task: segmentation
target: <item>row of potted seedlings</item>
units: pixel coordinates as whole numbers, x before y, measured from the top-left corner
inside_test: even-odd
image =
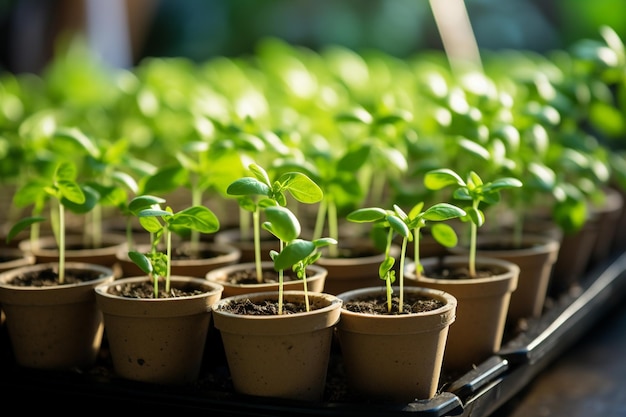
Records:
[[[580,128],[588,113],[578,108],[568,113],[564,109],[602,101],[604,96],[583,102],[579,95],[567,99],[571,82],[598,82],[595,71],[619,68],[625,62],[600,65],[592,59],[519,57],[519,73],[504,73],[496,56],[486,63],[486,74],[469,74],[456,80],[435,57],[425,58],[409,67],[387,57],[359,56],[338,48],[319,56],[272,41],[260,47],[255,65],[220,58],[204,65],[200,84],[184,61],[151,61],[124,77],[122,97],[97,106],[57,104],[65,113],[44,107],[4,127],[5,138],[15,138],[23,161],[12,198],[16,210],[32,209],[29,215],[11,222],[6,241],[19,241],[33,272],[27,273],[12,264],[0,277],[0,300],[17,365],[49,369],[87,368],[95,364],[105,334],[115,373],[123,378],[154,383],[182,384],[197,381],[212,329],[219,331],[234,389],[241,394],[320,401],[323,397],[332,349],[339,348],[351,391],[357,397],[402,403],[434,397],[440,388],[440,371],[464,373],[500,349],[505,327],[542,314],[546,297],[572,290],[591,261],[601,261],[614,243],[615,224],[600,226],[605,219],[618,220],[620,203],[607,215],[600,210],[619,184],[621,160]],[[129,140],[99,140],[93,128],[111,129],[107,112],[116,114],[120,125],[132,126],[135,141],[145,129],[170,135],[167,141],[152,141],[153,159],[145,159]],[[66,230],[80,230],[79,244],[104,249],[103,220],[124,219],[116,235],[114,251],[98,261],[82,258]],[[623,58],[623,46],[606,30],[603,43],[594,44],[596,57],[607,48]],[[588,229],[596,235],[581,239],[598,253],[563,255]],[[64,323],[78,326],[50,340],[20,342],[20,337],[51,334]],[[223,238],[221,216],[237,226],[238,238]],[[78,314],[61,302],[66,289],[83,310]],[[379,75],[361,78],[341,72],[347,65]],[[347,245],[355,240],[364,256],[351,263]],[[32,316],[19,324],[19,313],[45,310],[45,320]],[[48,257],[40,252],[39,236],[50,240]],[[280,115],[281,128],[265,130],[264,124]],[[266,340],[274,342],[285,336],[277,352],[263,346]],[[276,381],[268,378],[275,369],[292,371]],[[243,267],[246,285],[228,275]],[[300,90],[316,81],[321,87],[313,94]],[[72,337],[80,327],[89,334],[80,341]],[[191,105],[181,104],[180,96],[197,99]],[[53,349],[70,354],[69,358],[55,358]],[[189,135],[180,145],[176,128]],[[238,244],[252,241],[246,256]],[[21,281],[25,279],[42,279],[35,287]],[[41,105],[31,96],[24,107]],[[289,83],[294,73],[300,74],[299,83]],[[219,111],[232,108],[231,120]],[[539,70],[533,78],[521,69]],[[271,111],[264,108],[264,97],[271,101]],[[184,267],[183,256],[196,265]],[[181,343],[195,341],[193,350]],[[119,328],[133,330],[122,337]],[[230,250],[217,256],[218,247]]]
[[[323,197],[322,189],[301,172],[286,172],[273,182],[261,166],[249,166],[254,175],[237,180],[227,190],[233,195],[241,197],[240,203],[266,219],[261,226],[278,239],[278,250],[270,250],[271,264],[258,257],[254,262],[215,267],[202,278],[172,274],[172,233],[195,230],[208,235],[220,229],[216,215],[205,206],[193,206],[175,213],[160,196],[136,196],[127,206],[150,235],[150,248],[146,253],[131,249],[127,255],[147,276],[115,278],[113,269],[102,265],[66,261],[62,250],[57,262],[48,262],[4,273],[0,285],[0,299],[8,316],[7,325],[18,365],[46,369],[81,368],[94,365],[105,329],[115,372],[123,378],[154,383],[179,384],[194,382],[199,376],[212,316],[216,330],[220,331],[234,388],[244,394],[305,400],[322,400],[335,327],[351,385],[358,394],[402,402],[432,398],[437,392],[449,327],[457,316],[457,298],[437,282],[454,282],[466,286],[494,280],[493,275],[503,275],[506,282],[494,309],[487,315],[500,318],[485,340],[474,333],[467,339],[478,343],[475,348],[460,347],[464,354],[457,358],[448,348],[449,368],[461,370],[499,349],[510,293],[516,288],[519,269],[515,264],[496,261],[496,272],[477,269],[487,276],[476,279],[476,253],[462,260],[469,263],[470,275],[450,281],[433,275],[440,267],[451,268],[447,263],[432,265],[422,274],[421,262],[416,258],[412,267],[405,267],[407,244],[429,223],[471,217],[462,208],[443,202],[422,211],[422,202],[407,214],[397,205],[391,210],[376,207],[357,209],[346,218],[354,223],[371,222],[385,235],[384,259],[376,268],[384,285],[360,288],[338,294],[323,292],[328,271],[313,264],[322,256],[321,250],[338,242],[331,238],[302,239],[300,222],[287,206],[287,193],[301,203],[318,203]],[[475,208],[474,232],[485,215],[477,208],[480,201],[493,201],[501,189],[522,186],[517,179],[505,178],[484,185],[473,172],[470,186],[451,170],[430,171],[425,181],[434,188],[455,184]],[[71,184],[74,172],[68,164],[59,164],[53,181],[60,189],[81,190]],[[454,228],[440,223],[433,225],[434,235],[446,247],[457,244]],[[9,232],[9,238],[43,218],[31,217],[21,221]],[[396,236],[403,238],[398,260],[390,252]],[[51,281],[35,289],[28,279],[41,279],[42,274]],[[467,323],[477,331],[488,327],[475,317]],[[49,330],[61,328],[63,323],[71,326],[60,336]],[[72,337],[77,327],[88,331],[84,338]],[[404,274],[414,273],[413,284],[405,286]],[[60,243],[65,234],[59,209]],[[29,313],[25,322],[20,322],[20,311]],[[484,298],[489,290],[472,290]],[[432,283],[419,281],[421,276],[432,278]],[[44,324],[38,332],[33,328],[33,323]],[[33,316],[35,310],[49,319]],[[67,291],[74,298],[59,297]],[[254,232],[260,245],[258,226]],[[381,378],[389,379],[382,389]],[[59,207],[67,201],[59,197]],[[50,314],[50,305],[58,311]],[[392,346],[401,350],[393,354]]]

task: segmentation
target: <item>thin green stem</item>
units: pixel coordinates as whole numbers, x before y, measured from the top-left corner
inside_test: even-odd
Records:
[[[316,217],[316,220],[313,235],[313,239],[319,239],[322,235],[326,217],[328,202],[326,197],[320,201]]]
[[[261,258],[260,229],[260,209],[257,207],[253,213],[253,237],[254,241],[255,261],[256,274],[258,283],[263,283],[262,264]]]
[[[191,250],[192,254],[198,254],[199,250],[200,234],[198,230],[192,229],[190,237],[190,242]],[[194,186],[192,190],[192,206],[198,206],[202,204],[202,197],[203,193],[202,190]]]
[[[404,236],[402,243],[401,255],[400,259],[399,272],[399,281],[400,293],[399,312],[401,313],[403,312],[404,292],[404,273],[405,255],[408,239]]]
[[[476,257],[477,247],[476,249],[477,243],[477,232],[478,226],[474,222],[470,222],[470,244],[469,249],[470,247],[469,260],[469,273],[472,278],[476,276]],[[473,204],[476,209],[478,206],[478,202],[474,202]]]
[[[337,208],[336,204],[333,198],[329,196],[328,214],[329,236],[337,241],[339,240],[339,238]],[[336,258],[338,255],[338,249],[337,245],[330,245],[328,248],[330,257]]]
[[[59,283],[64,285],[65,279],[65,218],[64,207],[62,204],[58,204],[58,211],[59,215],[58,219],[59,223],[58,241],[59,251]]]
[[[414,241],[414,258],[413,256],[415,267],[414,274],[418,279],[421,275],[420,260],[419,239],[420,229],[422,229],[418,227],[413,230]]]
[[[167,242],[167,258],[166,260],[167,264],[166,268],[165,290],[168,295],[170,291],[171,264],[172,242],[172,234],[167,225],[165,230]]]
[[[283,314],[283,310],[284,284],[284,272],[281,268],[278,272],[279,280],[279,287],[278,308],[278,314],[281,315]],[[279,241],[279,247],[281,253],[284,245],[284,244],[282,240]]]
[[[309,312],[310,310],[310,306],[308,292],[308,288],[306,274],[306,270],[304,270],[304,273],[302,278],[303,284],[303,288],[305,299],[306,311]]]

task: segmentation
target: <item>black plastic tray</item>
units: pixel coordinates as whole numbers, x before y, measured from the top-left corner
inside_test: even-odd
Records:
[[[556,299],[551,299],[541,318],[529,320],[524,331],[508,328],[501,351],[461,376],[443,375],[440,392],[434,399],[401,404],[383,404],[340,394],[345,383],[342,377],[340,354],[334,352],[328,376],[329,393],[323,402],[314,403],[242,396],[234,393],[229,383],[223,352],[207,352],[207,359],[198,384],[182,387],[161,386],[124,380],[112,374],[105,342],[98,366],[91,370],[80,372],[60,372],[25,369],[14,364],[4,326],[0,332],[0,389],[3,405],[8,403],[18,406],[23,410],[79,410],[87,402],[98,401],[97,411],[134,409],[146,411],[206,411],[221,416],[288,416],[299,415],[322,416],[392,416],[396,415],[417,417],[472,416],[488,416],[523,389],[537,374],[587,332],[598,319],[624,298],[626,286],[626,254],[616,254],[610,260],[588,272],[578,287]],[[38,395],[37,400],[25,400],[34,390]]]

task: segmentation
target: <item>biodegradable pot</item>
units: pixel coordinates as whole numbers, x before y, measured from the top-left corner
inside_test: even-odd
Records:
[[[131,298],[113,294],[111,290],[115,287],[148,281],[147,275],[120,279],[95,287],[95,293],[97,304],[103,313],[107,339],[115,373],[119,376],[126,379],[151,383],[170,384],[185,384],[197,380],[201,366],[211,319],[210,305],[220,299],[223,287],[200,278],[193,277],[171,276],[171,288],[192,289],[204,291],[200,294],[180,297],[160,298]]]
[[[0,247],[0,272],[2,272],[21,267],[34,264],[35,263],[35,259],[34,255],[25,252],[20,249],[12,247]]]
[[[207,242],[200,241],[199,244],[199,255],[195,256],[185,255],[185,257],[180,257],[173,252],[171,263],[171,274],[175,275],[202,278],[210,271],[224,266],[234,264],[240,260],[241,252],[236,248],[227,244]],[[145,274],[128,256],[128,246],[125,244],[118,248],[116,255],[116,259],[121,270],[121,277],[133,277]],[[184,242],[176,246],[179,252],[185,254],[189,253],[190,242]],[[135,247],[135,250],[146,253],[150,250],[150,244],[140,244]]]
[[[340,240],[338,244],[339,256],[335,257],[328,256],[328,248],[323,248],[321,257],[315,263],[329,271],[324,288],[324,292],[336,295],[350,290],[368,287],[373,287],[377,285],[384,286],[384,282],[379,278],[378,271],[379,266],[385,258],[385,252],[376,249],[369,237],[362,238],[348,238]],[[390,255],[398,258],[400,253],[400,246],[393,244],[390,249]]]
[[[506,260],[479,256],[476,260],[477,270],[490,270],[493,276],[481,278],[467,278],[455,279],[430,277],[439,276],[437,272],[443,268],[454,268],[468,266],[468,256],[447,256],[434,258],[425,258],[421,260],[425,272],[418,279],[414,272],[414,262],[407,262],[405,273],[405,284],[431,288],[450,293],[457,299],[457,319],[449,332],[443,367],[447,370],[456,371],[469,371],[473,365],[477,365],[499,350],[501,346],[512,293],[517,287],[520,270],[519,266]]]
[[[623,196],[617,190],[608,188],[605,191],[605,201],[600,205],[592,206],[590,210],[592,216],[597,217],[598,231],[595,244],[590,256],[590,266],[604,261],[608,259],[613,248],[615,237],[619,229],[620,218],[624,204]]]
[[[214,235],[215,242],[229,245],[237,248],[241,251],[240,262],[255,262],[255,247],[252,238],[252,230],[250,239],[241,239],[241,230],[237,228],[219,230]],[[279,251],[279,240],[272,234],[265,230],[261,230],[260,237],[260,255],[262,261],[271,261],[270,252],[272,250]]]
[[[276,301],[279,295],[276,291],[229,296],[214,304],[212,309],[215,327],[220,333],[235,392],[258,396],[309,401],[318,401],[322,399],[325,387],[334,328],[340,317],[341,300],[332,294],[308,292],[311,307],[311,311],[292,314],[272,315],[244,315],[225,311],[224,306],[237,301],[249,299],[254,303],[262,303],[266,300]],[[284,291],[285,302],[303,303],[305,293],[301,291]]]
[[[511,235],[504,236],[496,235],[479,235],[477,245],[477,249],[481,256],[491,258],[503,259],[518,265],[520,270],[517,289],[512,293],[509,308],[507,319],[510,323],[516,323],[519,319],[540,317],[542,313],[554,264],[556,262],[561,242],[550,236],[524,234],[518,247],[513,247],[511,241]],[[469,249],[461,246],[457,246],[448,250],[453,254],[467,256]]]
[[[561,295],[577,287],[584,275],[590,263],[599,234],[599,222],[597,217],[588,219],[578,231],[570,233],[564,233],[562,238],[557,260],[553,267],[553,272],[548,291],[548,295],[558,298]]]
[[[54,285],[37,287],[31,286],[19,286],[8,284],[12,279],[23,274],[37,274],[58,271],[58,263],[36,264],[10,270],[0,274],[0,301],[6,316],[6,325],[17,365],[31,368],[65,370],[91,367],[95,362],[102,342],[103,330],[102,315],[96,305],[94,287],[114,279],[113,270],[105,266],[75,262],[66,262],[66,274],[84,271],[94,274],[94,279],[74,284]]]
[[[11,247],[0,247],[0,272],[2,272],[29,265],[35,264],[35,258],[32,254],[26,253],[17,248]],[[5,320],[5,316],[4,312],[0,307],[0,325],[3,325]]]
[[[102,236],[102,245],[98,248],[90,248],[85,246],[84,236],[80,235],[72,234],[66,236],[65,247],[65,256],[66,262],[81,262],[101,265],[112,268],[116,261],[116,254],[118,250],[126,241],[125,236],[120,234],[107,233]],[[53,235],[39,237],[34,243],[29,239],[22,240],[19,244],[19,248],[26,253],[34,255],[37,263],[43,263],[58,262],[59,258],[59,252],[57,243]]]
[[[232,282],[232,277],[243,271],[255,272],[255,262],[250,262],[240,263],[224,266],[210,271],[204,276],[208,280],[219,284],[224,287],[222,298],[238,295],[260,292],[279,291],[278,274],[274,269],[274,264],[270,261],[265,261],[261,263],[262,269],[264,276],[269,270],[276,280],[271,282],[245,284]],[[307,290],[313,292],[325,292],[325,283],[327,276],[327,270],[319,265],[309,265],[307,268]],[[284,290],[304,290],[304,282],[295,278],[284,281]],[[284,271],[285,275],[291,273],[291,271]]]
[[[340,346],[347,379],[348,387],[358,395],[368,398],[405,403],[420,399],[428,399],[433,398],[438,388],[449,327],[455,320],[457,301],[453,296],[443,291],[417,287],[404,287],[405,297],[416,295],[436,299],[445,303],[442,307],[423,313],[384,315],[352,312],[342,307],[340,320],[337,326],[337,336]],[[352,300],[371,298],[386,294],[384,288],[372,287],[349,291],[338,295],[344,304]],[[395,287],[393,292],[398,293],[399,289]]]

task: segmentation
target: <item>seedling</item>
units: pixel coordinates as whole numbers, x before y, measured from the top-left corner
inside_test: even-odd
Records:
[[[374,207],[358,209],[349,214],[347,220],[359,223],[372,222],[377,226],[387,227],[387,236],[385,248],[385,258],[379,268],[379,277],[386,281],[387,303],[388,313],[392,308],[392,285],[395,280],[395,271],[393,267],[396,261],[389,253],[395,232],[402,237],[402,242],[400,254],[399,276],[399,312],[403,313],[404,295],[404,268],[406,256],[407,245],[409,241],[414,241],[416,272],[418,276],[421,269],[419,258],[419,241],[422,228],[427,226],[427,221],[438,222],[461,217],[466,215],[465,211],[453,205],[446,203],[435,204],[423,212],[424,203],[420,202],[413,207],[407,215],[398,205],[393,205],[393,210],[386,210]],[[432,232],[436,240],[445,246],[449,247],[456,246],[457,238],[455,231],[448,224],[438,223],[431,226]]]
[[[457,187],[453,193],[453,198],[465,201],[470,201],[471,205],[464,208],[466,215],[461,217],[461,220],[470,224],[469,263],[469,273],[472,278],[476,276],[477,231],[485,222],[485,216],[483,211],[480,207],[481,202],[488,205],[497,204],[500,200],[500,192],[506,189],[522,187],[522,182],[516,178],[510,177],[505,177],[497,179],[491,182],[484,183],[476,172],[470,171],[465,182],[457,173],[450,169],[444,168],[430,171],[426,173],[424,180],[425,186],[432,190],[439,190],[451,185]]]
[[[83,214],[89,212],[97,204],[99,197],[94,190],[80,185],[76,182],[77,170],[75,164],[66,161],[57,164],[52,177],[52,181],[46,181],[43,176],[28,183],[19,190],[14,197],[15,204],[19,206],[34,205],[34,210],[40,210],[50,198],[55,199],[57,204],[50,207],[52,215],[52,222],[59,253],[59,263],[58,280],[59,284],[65,284],[65,238],[66,234],[65,219],[65,208],[77,214]],[[10,241],[23,230],[47,219],[39,215],[40,211],[35,215],[22,219],[13,225],[5,240]]]
[[[270,255],[274,264],[274,268],[279,274],[279,302],[278,310],[281,315],[283,311],[284,270],[291,268],[298,278],[302,280],[305,294],[306,311],[310,311],[306,274],[306,268],[318,260],[321,254],[317,249],[338,243],[334,238],[321,238],[310,241],[299,238],[301,227],[297,218],[288,208],[280,206],[271,206],[264,209],[267,220],[261,226],[279,239],[279,251],[271,250]]]
[[[160,205],[164,200],[151,196],[138,196],[130,202],[129,208],[136,213],[143,228],[151,233],[151,250],[146,254],[132,250],[128,252],[130,259],[144,272],[149,275],[154,285],[154,298],[159,298],[159,282],[161,278],[165,280],[165,292],[170,293],[171,262],[172,256],[172,232],[179,233],[184,231],[195,230],[201,233],[213,233],[219,230],[219,220],[211,210],[203,206],[192,206],[175,213],[168,207],[161,209]],[[162,237],[165,237],[165,253],[157,250]]]
[[[286,207],[287,202],[287,192],[299,202],[312,204],[321,201],[323,197],[323,193],[320,187],[305,174],[298,172],[288,172],[283,174],[276,180],[272,182],[266,170],[254,163],[248,166],[255,177],[243,177],[230,184],[227,189],[227,194],[239,197],[237,201],[241,208],[252,213],[253,219],[253,234],[255,253],[255,264],[258,283],[262,283],[262,266],[260,248],[260,233],[261,229],[260,216],[262,209],[274,206]]]

